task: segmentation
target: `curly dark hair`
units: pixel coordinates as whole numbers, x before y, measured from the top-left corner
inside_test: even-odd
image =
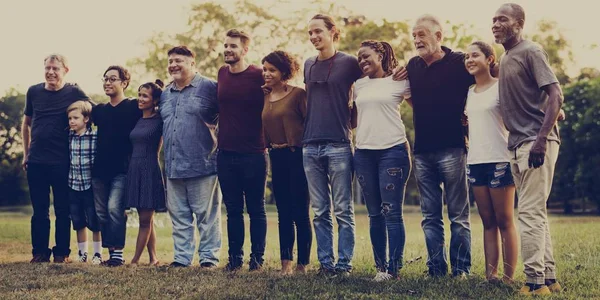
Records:
[[[290,54],[284,51],[278,50],[270,53],[262,59],[261,63],[267,62],[275,66],[282,74],[282,81],[287,81],[293,78],[298,72],[300,68],[299,64],[296,58]]]
[[[372,49],[377,53],[381,54],[383,58],[382,61],[382,67],[384,71],[388,76],[392,74],[394,68],[398,66],[398,62],[395,56],[394,50],[389,43],[381,41],[370,40],[366,40],[361,43],[360,47],[368,47]]]

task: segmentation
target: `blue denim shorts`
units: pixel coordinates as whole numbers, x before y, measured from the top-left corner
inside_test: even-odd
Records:
[[[508,186],[514,184],[509,162],[503,162],[499,163],[488,163],[467,165],[467,174],[469,182],[473,186],[486,186],[490,188],[498,188]]]

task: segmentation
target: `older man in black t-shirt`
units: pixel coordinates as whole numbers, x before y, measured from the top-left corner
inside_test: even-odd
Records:
[[[443,39],[440,22],[433,16],[425,15],[418,19],[413,29],[414,42],[418,55],[410,60],[407,66],[411,88],[414,124],[415,128],[415,172],[420,195],[421,208],[424,218],[422,222],[428,253],[429,276],[443,276],[448,272],[444,234],[442,185],[446,196],[448,212],[451,225],[450,258],[453,276],[461,276],[470,272],[471,262],[471,239],[466,174],[466,145],[461,120],[469,87],[475,82],[464,66],[464,55],[440,45]]]
[[[65,83],[64,78],[69,70],[65,56],[54,54],[44,58],[45,72],[45,82],[31,86],[27,92],[22,131],[24,146],[23,169],[27,171],[27,177],[33,212],[31,223],[32,252],[33,256],[32,263],[49,262],[51,253],[54,255],[54,263],[70,262],[70,228],[71,224],[68,195],[69,150],[68,141],[68,120],[66,110],[74,101],[89,99],[87,95],[75,84]],[[50,200],[48,196],[52,186],[54,210],[56,218],[55,225],[55,245],[51,251],[49,247],[50,224],[49,213]]]

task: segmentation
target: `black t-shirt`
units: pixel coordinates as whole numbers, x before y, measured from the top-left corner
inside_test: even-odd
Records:
[[[89,97],[81,90],[77,84],[66,83],[64,87],[57,91],[45,90],[45,82],[31,86],[28,90],[26,96],[26,102],[24,114],[32,118],[31,131],[31,139],[28,157],[28,162],[48,164],[54,165],[61,164],[69,164],[68,124],[67,107],[78,100],[89,100]]]
[[[138,102],[134,99],[125,99],[116,106],[113,106],[109,103],[97,105],[92,112],[92,120],[97,127],[98,136],[97,151],[92,172],[92,176],[96,178],[106,179],[110,179],[117,175],[127,173],[129,159],[131,154],[132,148],[129,136],[142,114],[138,107]]]
[[[415,130],[415,142],[414,149],[415,153],[426,153],[451,148],[465,148],[465,136],[461,120],[464,110],[469,87],[475,83],[473,76],[468,73],[464,65],[464,54],[459,52],[453,52],[450,48],[442,47],[446,55],[440,60],[435,62],[428,66],[423,59],[417,56],[412,58],[407,65],[413,105],[413,119]]]

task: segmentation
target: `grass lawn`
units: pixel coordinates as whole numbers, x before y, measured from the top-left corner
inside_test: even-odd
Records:
[[[268,231],[265,267],[263,271],[248,273],[246,264],[243,271],[232,274],[220,270],[226,264],[227,246],[225,216],[223,220],[223,245],[221,253],[221,267],[213,271],[200,270],[195,260],[194,267],[185,269],[174,269],[166,267],[173,259],[170,219],[165,213],[157,216],[158,256],[163,266],[155,267],[140,266],[136,268],[126,267],[112,269],[77,263],[66,265],[52,264],[28,264],[31,255],[30,234],[30,209],[19,209],[0,212],[0,299],[57,299],[61,298],[76,299],[160,299],[183,298],[206,299],[296,299],[300,298],[335,299],[392,299],[414,298],[437,299],[503,299],[516,297],[516,292],[524,280],[520,261],[515,285],[490,285],[483,279],[484,265],[481,222],[476,212],[472,210],[472,254],[473,262],[472,275],[466,280],[448,278],[432,279],[424,277],[426,254],[423,233],[420,226],[421,216],[416,207],[405,207],[406,238],[405,261],[414,261],[406,265],[401,272],[402,277],[399,281],[380,283],[370,281],[375,273],[368,228],[368,219],[363,206],[356,207],[356,246],[353,262],[355,270],[349,278],[324,279],[315,275],[318,266],[315,241],[313,247],[311,271],[306,275],[297,275],[285,278],[278,276],[279,262],[279,248],[277,222],[277,215],[274,207],[268,206]],[[567,290],[561,294],[551,296],[550,299],[600,299],[600,237],[600,217],[589,217],[552,216],[550,220],[559,280]],[[137,229],[134,222],[138,217],[132,214],[127,234],[126,261],[130,260],[133,254]],[[245,246],[246,260],[250,251],[249,234]],[[71,249],[77,249],[75,237],[73,233]],[[448,244],[450,234],[447,230],[446,239]],[[147,255],[141,262],[147,262]]]

